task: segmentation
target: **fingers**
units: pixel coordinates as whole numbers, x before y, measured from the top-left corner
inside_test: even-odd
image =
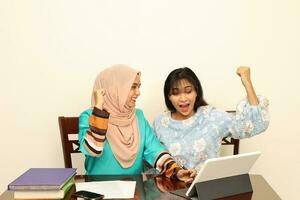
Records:
[[[190,179],[187,179],[183,182],[188,183],[192,183],[194,179],[192,178],[188,178]]]
[[[195,177],[197,173],[198,172],[194,169],[191,168],[183,171],[183,175],[185,175],[191,177]]]
[[[105,94],[105,89],[101,89],[103,88],[99,89],[95,91],[97,94],[101,94],[103,97]]]
[[[190,177],[195,177],[197,175],[197,171],[194,169],[189,169],[190,173]]]
[[[250,73],[250,68],[246,66],[241,66],[237,68],[236,73],[239,75],[247,73]]]
[[[105,92],[106,93],[104,89],[99,89],[94,91],[94,95],[96,99],[95,98],[96,101],[99,100],[103,99],[103,96],[105,96]]]
[[[103,98],[105,94],[105,90],[101,88],[102,89],[95,90],[94,93],[95,106],[100,109],[102,110],[104,101],[104,98]]]
[[[191,172],[188,170],[184,169],[183,171],[183,169],[179,171],[182,177],[183,176],[189,176]]]
[[[250,68],[245,66],[240,66],[236,71],[236,75],[237,73],[238,77],[239,75],[244,85],[246,85],[251,81],[250,74]]]
[[[177,173],[179,173],[179,177],[181,178],[178,178],[186,183],[192,183],[194,179],[195,175],[196,177],[197,171],[194,169],[188,169],[186,170],[181,170]]]
[[[101,91],[100,90],[101,95],[103,95],[104,97],[105,93],[105,89],[100,89]]]

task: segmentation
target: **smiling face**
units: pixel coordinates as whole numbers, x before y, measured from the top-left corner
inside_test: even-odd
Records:
[[[171,89],[171,93],[170,91],[169,99],[174,107],[175,107],[176,111],[172,113],[172,118],[176,119],[177,120],[182,120],[187,119],[192,116],[195,112],[194,110],[194,106],[197,95],[196,91],[194,87],[189,81],[185,79],[180,79]]]
[[[128,108],[133,109],[135,107],[137,98],[139,97],[140,93],[141,80],[140,79],[140,74],[137,74],[137,75],[131,87],[129,94],[127,98],[126,105]]]

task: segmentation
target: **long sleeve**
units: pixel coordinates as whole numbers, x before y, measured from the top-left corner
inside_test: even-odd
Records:
[[[237,106],[235,115],[226,114],[223,120],[217,120],[220,125],[225,124],[225,129],[223,137],[225,137],[229,135],[235,139],[239,139],[251,137],[260,133],[266,130],[269,124],[269,115],[268,106],[269,104],[267,99],[259,95],[259,104],[255,106],[249,104],[246,99],[242,100]]]
[[[166,177],[171,178],[176,178],[176,174],[178,170],[182,169],[175,161],[168,151],[166,149],[160,142],[156,136],[155,135],[147,120],[145,120],[145,131],[146,137],[144,155],[145,160],[155,168],[160,174],[164,174]]]
[[[106,140],[106,130],[107,132],[109,114],[106,110],[101,110],[95,107],[93,110],[87,110],[82,113],[79,118],[79,135],[80,151],[86,155],[90,156],[97,157],[101,156],[105,140]]]
[[[209,105],[199,107],[193,116],[185,120],[175,120],[171,118],[171,113],[167,112],[160,115],[154,120],[154,129],[157,136],[160,140],[167,148],[175,159],[177,163],[186,167],[199,169],[206,159],[218,157],[220,152],[221,142],[223,138],[229,136],[238,139],[250,137],[261,133],[267,129],[269,123],[268,100],[261,96],[259,96],[259,104],[255,106],[249,104],[246,98],[238,103],[235,115],[219,110],[214,107]]]

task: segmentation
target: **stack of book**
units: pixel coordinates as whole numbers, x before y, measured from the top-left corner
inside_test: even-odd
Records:
[[[75,182],[74,177],[76,173],[76,168],[31,168],[24,173],[7,186],[9,191],[14,191],[14,199],[62,199],[72,186]]]

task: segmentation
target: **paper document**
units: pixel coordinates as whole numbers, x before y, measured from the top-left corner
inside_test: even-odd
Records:
[[[76,183],[76,191],[84,190],[97,193],[102,194],[104,195],[104,199],[125,198],[133,198],[135,193],[136,181],[122,181],[118,180],[120,181],[102,181],[84,182]]]

